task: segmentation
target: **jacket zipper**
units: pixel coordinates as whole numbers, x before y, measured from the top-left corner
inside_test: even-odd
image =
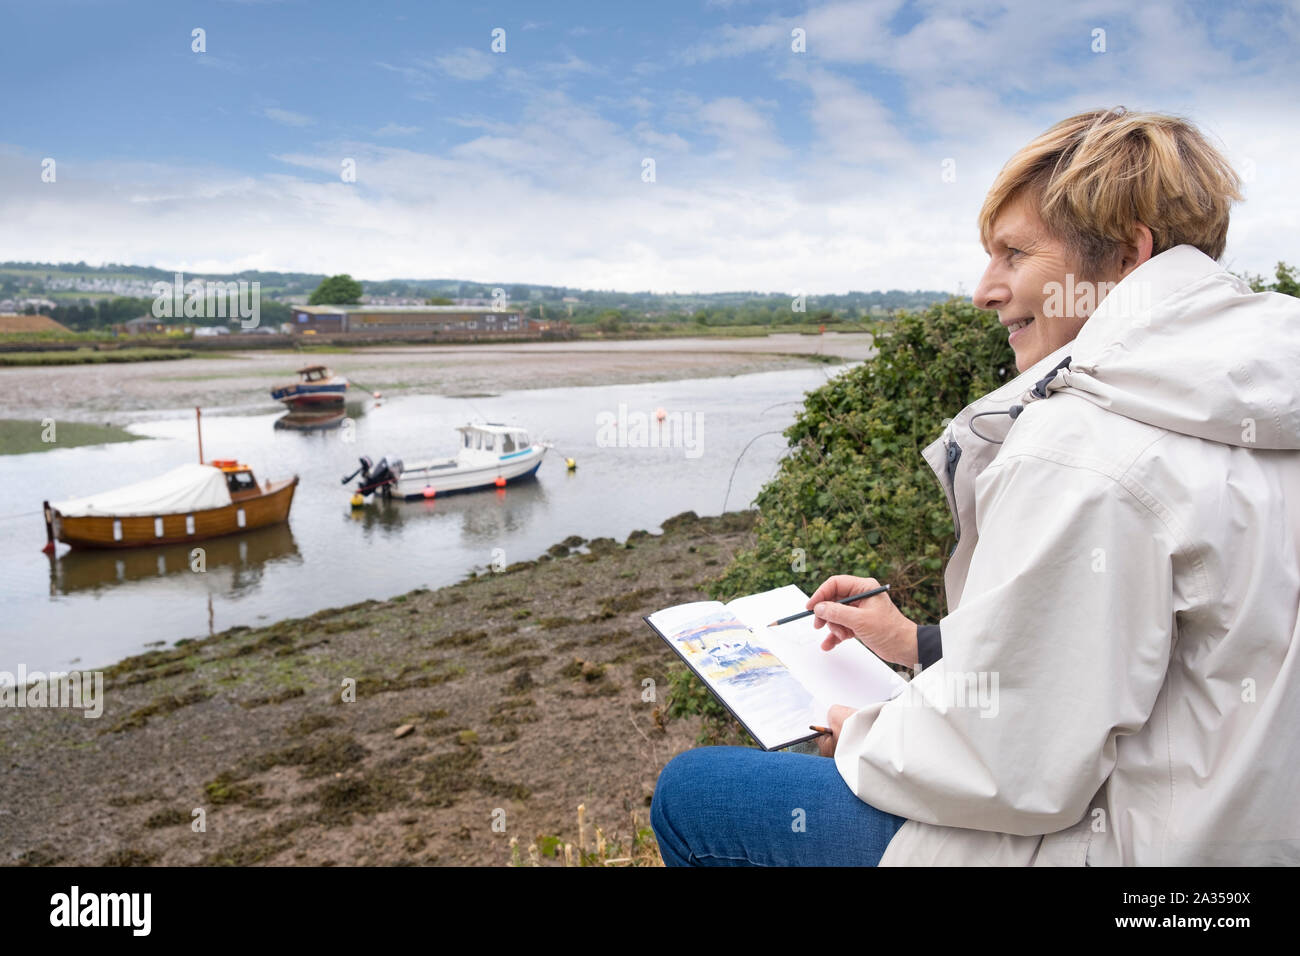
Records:
[[[954,523],[955,539],[959,541],[961,532],[959,516],[956,502],[955,481],[955,473],[961,454],[961,448],[954,439],[946,443],[946,473],[947,485],[945,489],[948,496],[950,508]]]

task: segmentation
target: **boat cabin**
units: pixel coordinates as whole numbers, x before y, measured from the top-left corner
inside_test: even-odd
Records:
[[[323,381],[333,377],[332,370],[326,366],[320,365],[314,365],[299,369],[297,373],[301,378],[304,383],[310,383]]]
[[[478,451],[494,454],[503,457],[522,452],[531,447],[532,443],[528,434],[524,429],[499,423],[475,423],[457,428],[462,434],[462,451]]]
[[[220,469],[223,473],[233,502],[261,493],[250,467],[235,460],[212,460],[207,464]]]

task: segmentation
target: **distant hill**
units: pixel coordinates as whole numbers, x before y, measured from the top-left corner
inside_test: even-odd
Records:
[[[950,292],[929,290],[856,291],[833,295],[807,294],[802,312],[793,310],[791,294],[738,291],[714,293],[656,293],[645,291],[624,292],[537,284],[433,278],[362,281],[365,300],[417,305],[433,297],[470,300],[491,299],[495,289],[504,289],[510,303],[524,306],[532,316],[566,317],[577,323],[602,322],[613,328],[619,323],[654,321],[693,321],[702,325],[762,325],[857,320],[899,309],[914,310],[949,299]],[[39,311],[80,330],[97,328],[147,311],[153,282],[172,280],[176,272],[155,267],[120,264],[52,263],[0,261],[0,312]],[[302,302],[327,277],[322,274],[252,270],[234,273],[185,273],[186,280],[259,282],[264,310],[274,303],[277,316],[287,303]]]

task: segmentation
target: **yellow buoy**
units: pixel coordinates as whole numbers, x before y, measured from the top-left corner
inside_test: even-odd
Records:
[[[364,497],[359,493],[355,493],[350,500],[351,508],[361,508],[364,504]]]
[[[571,457],[565,459],[567,468],[570,471],[576,470],[576,461]]]

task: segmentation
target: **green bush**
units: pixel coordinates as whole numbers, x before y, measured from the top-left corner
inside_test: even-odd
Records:
[[[741,552],[709,591],[722,600],[795,582],[809,594],[828,577],[839,572],[873,577],[892,585],[891,596],[906,616],[930,624],[942,617],[942,567],[956,540],[943,491],[920,452],[941,433],[947,419],[1015,374],[1014,355],[995,315],[953,298],[919,313],[905,313],[875,327],[877,355],[807,395],[803,410],[785,433],[791,447],[777,474],[757,495],[756,546]]]
[[[695,742],[700,745],[730,744],[756,747],[756,743],[698,678],[682,664],[676,662],[669,667],[667,675],[668,691],[663,715],[668,718],[678,718],[698,715],[705,718]]]
[[[1016,375],[1014,356],[996,316],[955,298],[921,312],[903,313],[874,327],[876,356],[807,395],[803,409],[786,433],[790,448],[776,475],[758,494],[753,546],[739,553],[720,578],[707,588],[715,599],[724,600],[794,583],[810,594],[828,577],[840,572],[873,577],[892,585],[891,596],[904,614],[919,623],[936,623],[943,614],[942,568],[956,540],[945,496],[921,452],[962,408]],[[698,712],[716,729],[731,717],[692,675],[670,682],[669,717]]]

